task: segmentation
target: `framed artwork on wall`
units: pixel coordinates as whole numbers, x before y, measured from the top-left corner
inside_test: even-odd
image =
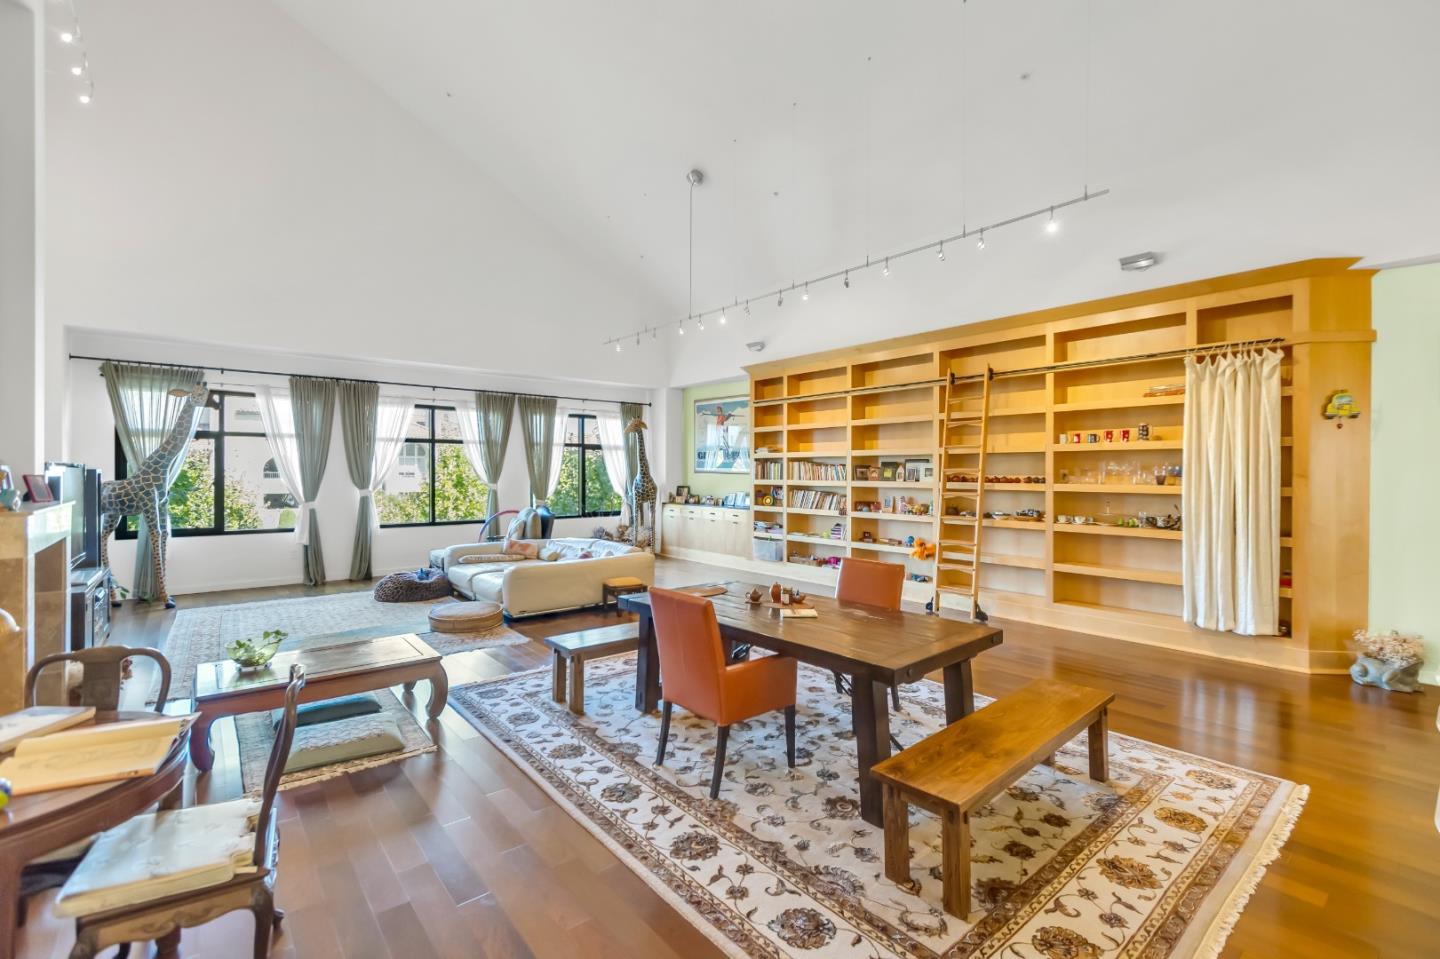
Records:
[[[750,474],[751,468],[749,399],[744,397],[697,400],[694,405],[694,459],[693,468],[695,472]]]

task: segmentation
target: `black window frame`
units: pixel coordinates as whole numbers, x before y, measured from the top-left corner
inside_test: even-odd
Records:
[[[586,491],[586,480],[585,457],[587,451],[594,451],[601,457],[603,465],[603,447],[597,443],[587,443],[585,439],[587,434],[587,421],[599,419],[594,414],[578,413],[570,413],[567,417],[579,420],[577,435],[579,439],[578,443],[563,442],[560,450],[562,457],[567,449],[577,449],[579,458],[579,484],[578,499],[582,512],[575,514],[564,514],[554,513],[555,519],[576,519],[614,517],[622,515],[624,496],[622,491],[618,491],[622,501],[622,508],[613,511],[591,512],[584,511],[587,502]]]
[[[441,526],[476,525],[484,523],[488,518],[447,520],[435,520],[435,507],[437,467],[437,444],[461,446],[464,442],[459,439],[442,439],[436,437],[436,411],[445,411],[460,414],[456,407],[440,404],[425,404],[415,403],[414,410],[427,410],[429,422],[428,426],[429,438],[414,439],[407,436],[402,443],[402,447],[407,444],[424,444],[428,445],[429,491],[428,513],[430,520],[423,522],[391,523],[380,522],[380,527],[384,529]]]
[[[214,524],[210,527],[171,527],[171,537],[248,535],[294,532],[294,526],[243,530],[224,529],[225,441],[228,437],[257,437],[265,440],[265,431],[247,431],[226,429],[225,407],[229,397],[253,398],[254,394],[241,391],[217,391],[211,392],[219,401],[218,409],[212,410],[216,429],[196,429],[193,439],[209,439],[212,444],[212,464],[214,476],[213,508]],[[117,480],[128,476],[128,461],[116,429],[114,442]],[[118,525],[115,532],[116,540],[134,540],[138,538],[138,528],[130,531],[127,518]]]

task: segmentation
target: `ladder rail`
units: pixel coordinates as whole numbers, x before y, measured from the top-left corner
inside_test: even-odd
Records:
[[[976,522],[974,527],[973,546],[974,573],[971,578],[971,605],[970,614],[972,621],[982,621],[986,618],[980,606],[980,571],[984,528],[984,503],[986,483],[986,468],[990,411],[991,385],[994,379],[994,369],[987,363],[982,391],[979,448],[975,505]]]
[[[975,521],[970,542],[946,542],[943,533],[945,512],[941,511],[941,538],[938,549],[931,610],[938,614],[944,589],[969,594],[969,614],[972,621],[984,622],[987,618],[979,603],[983,530],[986,457],[990,411],[990,386],[995,374],[993,368],[987,365],[985,373],[981,375],[981,406],[978,416],[962,416],[954,418],[978,424],[980,433],[977,447],[966,443],[950,443],[949,431],[957,425],[952,420],[952,407],[956,387],[963,382],[975,382],[973,377],[958,378],[952,370],[945,379],[939,455],[941,504],[947,496],[960,495],[974,502]],[[951,494],[946,493],[952,457],[977,456],[975,489],[973,493]],[[942,585],[941,579],[945,572],[962,573],[968,577],[967,582]],[[968,551],[968,556],[946,556],[947,549],[954,551]],[[953,467],[969,471],[970,466]]]

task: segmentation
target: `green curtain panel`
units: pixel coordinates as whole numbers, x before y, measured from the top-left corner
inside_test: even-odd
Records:
[[[184,402],[184,398],[168,395],[171,389],[190,390],[203,379],[203,372],[198,369],[107,362],[101,366],[121,447],[131,473],[155,450],[173,426]],[[148,600],[155,598],[157,580],[152,558],[150,537],[157,535],[168,539],[169,529],[153,531],[142,517],[139,521],[133,590],[134,596]],[[177,479],[189,448],[188,444],[172,459],[167,471],[167,490]]]
[[[620,416],[625,456],[625,488],[621,492],[622,498],[627,504],[631,501],[629,493],[639,469],[639,438],[637,434],[623,432],[635,418],[643,420],[645,408],[642,404],[626,402],[621,402],[620,407]],[[633,511],[629,521],[633,526],[636,520]]]
[[[301,509],[307,511],[310,534],[303,548],[302,564],[306,585],[321,585],[326,581],[321,542],[314,503],[326,468],[333,427],[336,385],[335,380],[305,377],[291,377],[289,383],[293,406],[294,424],[298,449],[302,498]]]
[[[517,401],[521,422],[532,501],[538,503],[548,499],[557,405],[557,398],[525,395],[518,395]]]
[[[481,460],[484,467],[483,478],[488,485],[487,516],[494,515],[499,509],[497,489],[506,454],[516,400],[515,394],[480,392],[475,395],[479,430]]]
[[[372,519],[373,509],[371,490],[373,481],[379,400],[379,385],[372,382],[341,381],[336,386],[339,404],[347,467],[352,482],[361,493],[358,508],[349,579],[355,580],[366,579],[371,575]]]

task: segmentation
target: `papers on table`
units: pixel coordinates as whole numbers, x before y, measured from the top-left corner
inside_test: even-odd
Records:
[[[158,769],[176,740],[193,722],[195,714],[96,725],[22,740],[11,757],[0,762],[0,778],[9,779],[15,796],[150,775]]]
[[[24,739],[56,732],[90,720],[96,714],[93,707],[34,706],[0,716],[0,754],[12,750]]]

